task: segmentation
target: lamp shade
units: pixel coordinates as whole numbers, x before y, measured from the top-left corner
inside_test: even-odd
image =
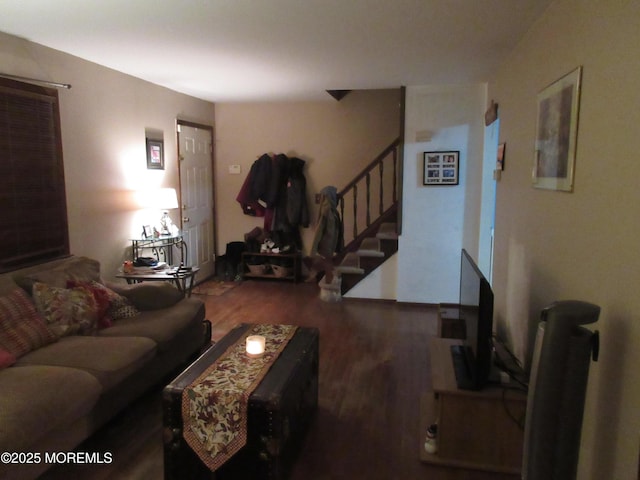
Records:
[[[153,208],[163,210],[175,209],[179,207],[176,190],[173,188],[160,188],[158,189],[148,190],[140,193],[140,199],[141,207],[146,208]]]

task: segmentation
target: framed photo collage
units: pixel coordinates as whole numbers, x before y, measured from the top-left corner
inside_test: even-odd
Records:
[[[423,185],[431,186],[436,185],[458,185],[459,181],[459,151],[443,151],[441,152],[424,152],[424,168]]]

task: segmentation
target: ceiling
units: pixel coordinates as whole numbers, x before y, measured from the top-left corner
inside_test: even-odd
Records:
[[[180,0],[0,0],[0,30],[187,94],[215,102],[289,100],[330,98],[325,91],[335,89],[373,89],[417,85],[484,82],[506,58],[552,0]],[[72,83],[70,79],[57,78],[49,80]]]

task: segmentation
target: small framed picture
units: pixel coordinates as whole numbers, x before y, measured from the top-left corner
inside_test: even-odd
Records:
[[[459,151],[444,151],[440,152],[424,152],[423,157],[424,166],[423,185],[431,186],[436,185],[458,185],[459,181]]]
[[[146,138],[147,162],[147,169],[164,169],[164,159],[163,144],[163,140],[157,140]]]
[[[144,225],[142,234],[144,239],[153,237],[153,230],[151,226],[149,225]]]

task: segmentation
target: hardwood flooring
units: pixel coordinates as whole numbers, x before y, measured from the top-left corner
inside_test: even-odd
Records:
[[[492,474],[434,467],[419,462],[419,449],[425,432],[419,431],[419,396],[430,388],[430,372],[427,339],[436,334],[436,312],[434,307],[374,301],[348,300],[337,303],[327,303],[320,300],[316,284],[249,280],[219,296],[198,296],[206,302],[207,317],[213,324],[212,340],[217,340],[238,323],[279,323],[316,327],[320,330],[319,408],[292,473],[291,480],[373,479],[388,480],[426,479],[441,480],[514,478]],[[109,465],[61,466],[47,472],[42,478],[46,480],[73,478],[92,480],[115,479],[163,479],[161,392],[160,387],[142,398],[80,447],[79,451],[112,453],[114,461]]]

